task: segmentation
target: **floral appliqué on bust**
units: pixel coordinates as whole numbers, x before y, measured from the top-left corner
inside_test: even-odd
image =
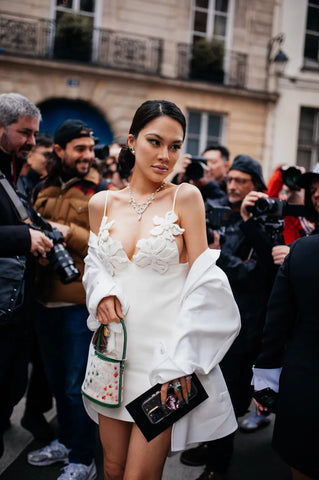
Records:
[[[153,221],[155,226],[150,233],[153,236],[147,239],[142,239],[138,241],[137,246],[139,248],[139,252],[133,257],[135,264],[141,267],[151,266],[156,271],[160,273],[165,273],[170,265],[179,263],[179,254],[175,240],[175,236],[178,235],[183,234],[184,230],[175,223],[178,219],[177,215],[172,211],[166,213],[165,217],[154,216]]]
[[[98,236],[98,243],[99,247],[98,254],[99,257],[104,264],[109,274],[113,276],[116,270],[122,270],[129,261],[120,241],[112,239],[109,233],[109,231],[114,224],[114,220],[108,223],[107,222],[107,218],[105,215],[102,220]]]

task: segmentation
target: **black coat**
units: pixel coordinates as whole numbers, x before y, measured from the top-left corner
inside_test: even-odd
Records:
[[[273,368],[282,367],[279,386],[279,398],[273,437],[273,446],[287,464],[312,477],[319,478],[318,449],[319,427],[319,416],[317,403],[319,392],[319,303],[318,299],[319,273],[319,234],[299,239],[293,243],[289,254],[278,272],[269,302],[261,352],[257,359],[255,366],[259,368]]]
[[[0,183],[0,256],[22,255],[26,255],[30,252],[31,244],[31,239],[28,226],[22,225],[18,218],[14,208],[6,193]],[[14,188],[12,181],[11,168],[12,156],[6,154],[0,149],[0,169],[10,183]]]
[[[265,319],[266,307],[277,268],[274,265],[271,254],[272,242],[262,225],[253,219],[243,222],[240,212],[232,212],[225,227],[224,240],[221,246],[221,254],[216,264],[226,273],[241,315],[241,331],[230,349],[234,352],[243,352],[256,351],[260,342]]]

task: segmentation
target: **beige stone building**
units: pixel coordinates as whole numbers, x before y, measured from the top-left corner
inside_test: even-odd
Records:
[[[270,71],[268,88],[276,91],[279,99],[274,104],[270,104],[266,133],[264,157],[264,163],[267,167],[266,174],[271,172],[274,168],[283,163],[290,165],[300,165],[311,171],[319,160],[319,4],[317,0],[281,0],[276,2],[276,7],[274,11],[273,36],[288,59],[285,69],[276,76],[275,67],[275,62],[270,62]]]
[[[0,89],[2,93],[14,91],[25,95],[39,106],[43,114],[42,129],[52,133],[59,122],[72,115],[88,121],[97,131],[103,142],[110,142],[115,135],[127,135],[134,110],[146,99],[164,98],[176,102],[187,116],[189,125],[184,150],[198,155],[208,142],[217,140],[229,148],[232,160],[238,153],[247,153],[262,162],[267,172],[272,164],[269,112],[274,112],[279,99],[277,85],[271,84],[267,53],[270,40],[274,35],[274,18],[283,1],[268,0],[132,0],[2,0],[0,10]],[[199,70],[196,54],[191,62],[193,46],[209,47],[209,41],[213,36],[215,44],[203,54],[206,64]]]

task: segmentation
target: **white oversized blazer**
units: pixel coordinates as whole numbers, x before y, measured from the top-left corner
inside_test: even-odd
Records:
[[[227,352],[240,330],[240,316],[226,275],[216,264],[220,251],[208,249],[196,259],[187,276],[182,296],[181,308],[175,327],[172,340],[169,346],[162,343],[156,344],[149,375],[151,384],[162,383],[195,372],[198,376],[210,397],[191,412],[175,423],[172,430],[171,451],[183,450],[192,444],[220,438],[230,434],[238,427],[226,385],[218,364]],[[106,270],[97,255],[97,236],[91,232],[90,237],[88,254],[85,260],[85,267],[83,282],[86,291],[89,314],[88,323],[89,329],[94,330],[100,325],[96,317],[96,309],[101,299],[110,295],[116,295],[121,303],[124,317],[129,307],[125,293]]]

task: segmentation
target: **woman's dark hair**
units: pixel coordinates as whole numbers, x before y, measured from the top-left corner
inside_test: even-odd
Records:
[[[185,137],[186,127],[186,120],[184,115],[177,105],[169,101],[163,100],[147,100],[136,110],[129,132],[131,134],[137,139],[139,133],[148,123],[157,118],[165,115],[177,121],[183,127],[183,138]],[[120,168],[124,171],[131,171],[135,162],[135,157],[131,152],[127,146],[124,146],[120,152],[118,161]]]

